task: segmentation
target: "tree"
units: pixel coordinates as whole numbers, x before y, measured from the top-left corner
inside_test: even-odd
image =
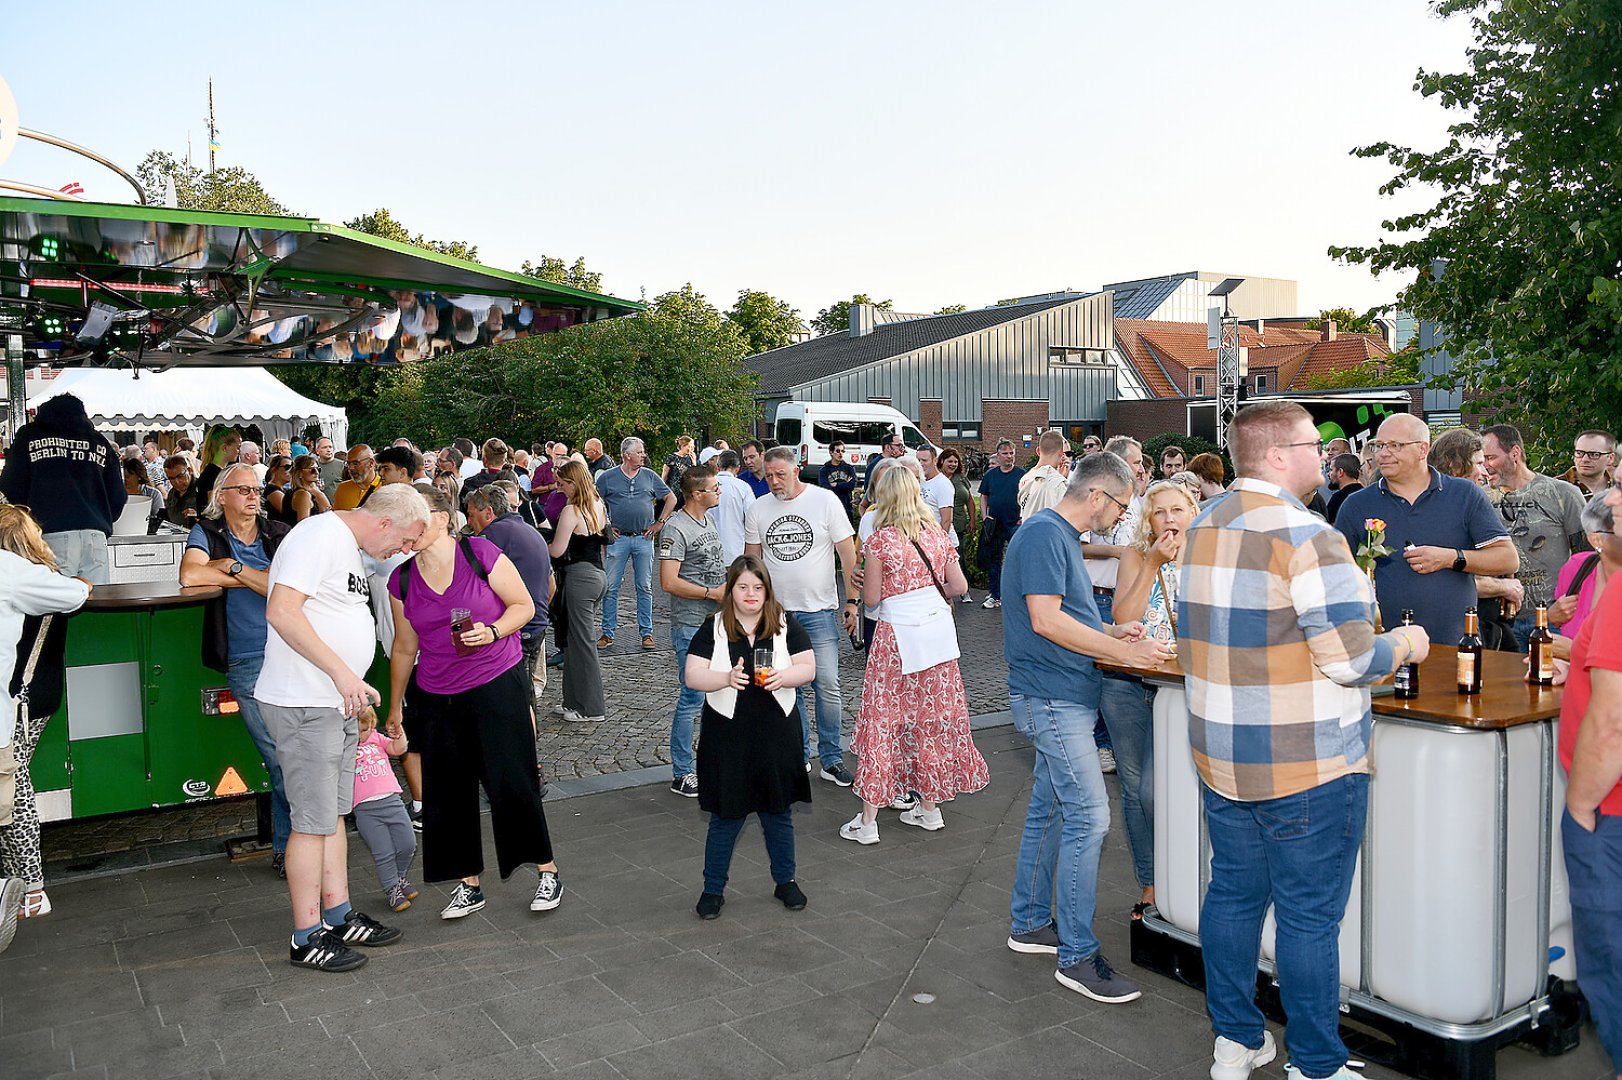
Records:
[[[1611,426],[1622,411],[1622,216],[1615,149],[1622,132],[1622,99],[1615,71],[1622,67],[1622,44],[1613,3],[1597,0],[1553,4],[1444,0],[1435,6],[1441,16],[1469,15],[1476,40],[1464,72],[1418,72],[1415,91],[1460,114],[1445,145],[1428,152],[1381,141],[1352,151],[1357,157],[1386,159],[1397,171],[1379,190],[1386,195],[1414,188],[1438,190],[1431,206],[1381,223],[1385,234],[1372,246],[1331,247],[1330,254],[1373,269],[1417,271],[1417,280],[1402,295],[1403,306],[1443,327],[1456,368],[1435,382],[1475,392],[1476,408],[1519,423],[1541,450],[1563,443],[1582,428]]]
[[[1378,328],[1373,321],[1378,309],[1373,309],[1361,315],[1357,314],[1352,308],[1338,307],[1322,310],[1319,315],[1305,322],[1305,328],[1309,330],[1321,330],[1329,320],[1335,323],[1338,332],[1378,333]]]
[[[967,309],[966,305],[960,303],[958,304],[948,304],[937,310],[934,314],[941,315],[955,314],[965,312]]]
[[[1356,366],[1309,376],[1303,380],[1302,389],[1313,391],[1338,390],[1416,385],[1424,381],[1421,369],[1421,354],[1417,348],[1411,348],[1381,360],[1368,360]]]
[[[346,228],[402,243],[410,244],[450,256],[470,261],[477,261],[477,246],[461,241],[447,242],[428,240],[421,234],[413,235],[405,225],[397,220],[387,208],[379,208],[343,223]]]
[[[518,272],[531,277],[596,293],[602,293],[602,273],[587,270],[583,256],[577,258],[572,265],[565,263],[563,259],[542,255],[538,264],[525,260]]]
[[[850,307],[854,304],[870,304],[880,310],[893,310],[893,301],[887,300],[874,302],[867,294],[856,293],[847,301],[839,301],[820,311],[812,322],[812,329],[819,336],[830,334],[849,329],[849,317]]]
[[[763,291],[744,288],[740,290],[734,306],[726,314],[727,320],[736,327],[743,336],[750,355],[791,344],[802,327],[799,312],[786,301],[780,300]]]
[[[287,207],[269,195],[253,175],[240,167],[230,166],[208,172],[167,152],[154,150],[145,157],[136,170],[136,176],[151,203],[160,205],[164,202],[166,181],[173,184],[177,207],[187,209],[283,216],[292,213]]]

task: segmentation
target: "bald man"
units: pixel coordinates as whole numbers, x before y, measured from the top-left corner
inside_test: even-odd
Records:
[[[1382,422],[1373,444],[1380,480],[1348,496],[1337,513],[1336,526],[1346,537],[1354,555],[1367,540],[1366,521],[1379,518],[1387,524],[1383,543],[1395,553],[1377,563],[1375,577],[1377,597],[1385,627],[1398,626],[1403,609],[1413,609],[1417,621],[1435,642],[1454,643],[1462,636],[1464,610],[1479,603],[1474,575],[1493,576],[1515,573],[1520,559],[1499,516],[1476,483],[1460,478],[1445,476],[1427,463],[1431,432],[1423,420],[1411,414],[1397,414]]]
[[[376,469],[375,456],[372,448],[365,444],[358,444],[350,448],[347,461],[349,477],[337,486],[332,502],[334,510],[353,510],[362,506],[381,482]]]

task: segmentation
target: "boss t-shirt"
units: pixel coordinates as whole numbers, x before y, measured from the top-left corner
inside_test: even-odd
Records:
[[[270,566],[268,596],[274,596],[277,585],[284,585],[308,597],[302,611],[318,635],[357,676],[365,676],[378,646],[370,601],[370,581],[357,541],[339,513],[314,515],[293,528],[282,542]],[[286,707],[342,707],[342,699],[329,676],[289,646],[273,626],[267,626],[264,664],[253,696],[260,701]]]

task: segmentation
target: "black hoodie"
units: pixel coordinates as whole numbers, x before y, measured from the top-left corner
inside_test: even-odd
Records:
[[[111,535],[113,523],[122,512],[127,500],[119,454],[91,424],[81,400],[72,394],[61,394],[39,405],[34,420],[21,428],[7,453],[4,469],[0,474],[0,490],[11,503],[27,505],[45,533],[92,529]]]

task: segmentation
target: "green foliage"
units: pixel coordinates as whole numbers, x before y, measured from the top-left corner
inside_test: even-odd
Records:
[[[463,241],[442,242],[428,239],[421,234],[414,235],[385,208],[379,208],[369,213],[364,214],[343,223],[346,228],[370,234],[387,240],[415,245],[435,252],[470,261],[477,261],[478,248]]]
[[[934,314],[939,315],[945,315],[965,312],[967,309],[966,305],[960,303],[958,304],[948,304],[937,310]]]
[[[293,212],[269,195],[253,174],[235,165],[209,172],[166,152],[155,150],[147,155],[136,169],[136,176],[151,203],[162,205],[166,179],[174,184],[177,207],[184,209],[285,216]]]
[[[543,255],[537,264],[526,259],[518,271],[527,276],[592,292],[601,293],[603,274],[587,269],[583,256],[578,257],[573,264],[566,264],[563,259]]]
[[[1339,390],[1414,385],[1424,381],[1421,369],[1421,354],[1415,347],[1382,360],[1369,360],[1357,366],[1310,376],[1303,380],[1300,389],[1310,391]]]
[[[1185,463],[1202,453],[1216,453],[1222,458],[1228,479],[1233,479],[1236,474],[1231,460],[1225,451],[1221,450],[1215,443],[1198,436],[1167,432],[1156,436],[1142,443],[1145,465],[1157,479],[1161,455],[1167,446],[1177,445],[1185,451]]]
[[[651,311],[635,317],[607,320],[388,368],[306,366],[306,370],[274,369],[285,382],[313,396],[342,401],[349,409],[351,440],[384,444],[402,435],[422,446],[439,446],[461,435],[478,441],[497,434],[517,446],[559,437],[574,445],[593,435],[612,447],[621,437],[636,433],[657,450],[684,432],[707,440],[712,434],[735,440],[746,431],[753,415],[755,376],[741,368],[745,347],[740,334],[688,287],[656,298]]]
[[[740,290],[733,308],[726,313],[727,320],[735,326],[743,336],[750,355],[792,344],[802,325],[799,312],[786,301],[778,299],[763,291],[745,288]]]
[[[1329,320],[1333,320],[1338,331],[1368,333],[1378,333],[1378,328],[1373,321],[1379,309],[1373,309],[1360,315],[1350,308],[1339,307],[1322,310],[1320,314],[1304,323],[1307,330],[1321,330]]]
[[[1428,208],[1381,223],[1386,235],[1369,247],[1332,247],[1329,253],[1374,270],[1418,271],[1418,278],[1401,296],[1402,306],[1443,326],[1457,367],[1438,383],[1477,392],[1477,408],[1521,425],[1542,449],[1565,446],[1581,428],[1610,428],[1622,410],[1622,199],[1615,148],[1622,137],[1622,42],[1614,0],[1573,0],[1557,4],[1484,0],[1443,0],[1434,7],[1441,16],[1468,15],[1476,39],[1463,72],[1418,72],[1415,91],[1459,115],[1444,146],[1428,151],[1381,142],[1354,150],[1355,156],[1386,159],[1397,171],[1380,191],[1435,190],[1438,196]]]
[[[844,300],[838,301],[818,312],[811,325],[815,334],[819,336],[835,333],[849,329],[849,314],[852,304],[870,304],[880,310],[893,310],[893,300],[874,301],[867,293],[855,293],[848,301]]]

